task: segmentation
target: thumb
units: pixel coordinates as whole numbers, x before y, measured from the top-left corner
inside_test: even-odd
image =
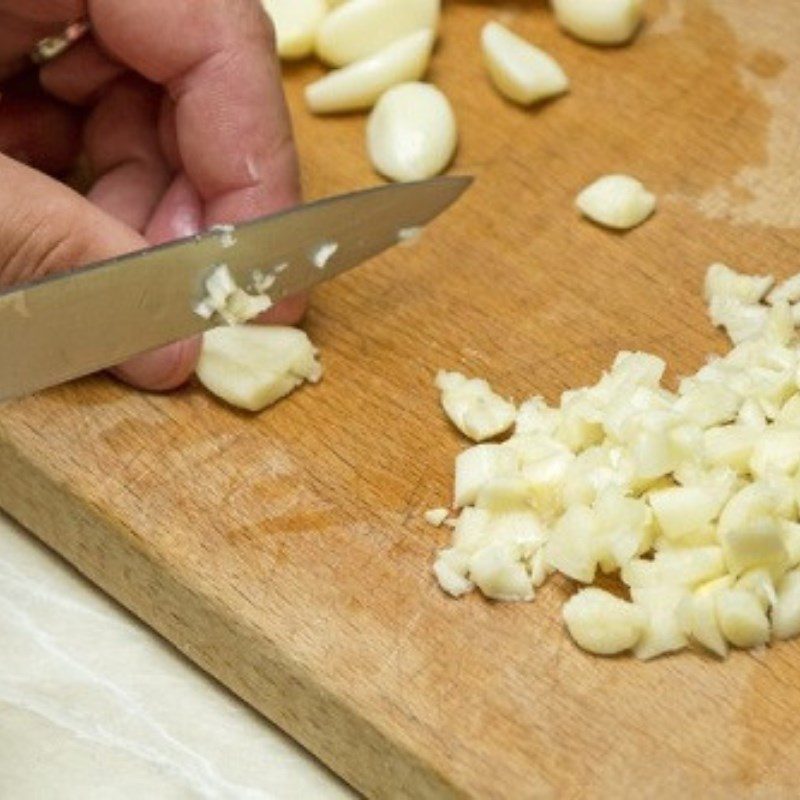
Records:
[[[147,243],[138,233],[107,214],[67,187],[7,157],[0,155],[0,287],[37,279],[56,272],[71,269],[147,247]],[[195,368],[200,346],[197,338],[139,356],[115,371],[121,378],[141,388],[159,391],[175,388],[187,380]]]

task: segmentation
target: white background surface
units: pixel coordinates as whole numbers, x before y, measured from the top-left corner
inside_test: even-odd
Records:
[[[0,514],[0,797],[16,800],[113,800],[125,798],[265,800],[269,798],[349,799],[356,796],[299,747],[178,654],[175,650],[101,593],[27,533]]]

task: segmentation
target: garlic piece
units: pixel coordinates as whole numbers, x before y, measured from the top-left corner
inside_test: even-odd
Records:
[[[721,263],[715,263],[708,268],[705,280],[705,300],[710,303],[714,297],[732,297],[747,305],[757,304],[761,301],[774,284],[774,279],[770,276],[754,276],[740,273]],[[777,290],[770,297],[777,294]]]
[[[423,516],[426,522],[432,526],[439,527],[445,522],[449,514],[448,508],[435,508],[426,511]]]
[[[210,320],[217,314],[227,324],[233,326],[249,321],[268,310],[272,305],[272,301],[267,294],[251,295],[240,288],[234,280],[227,265],[223,264],[218,266],[205,282],[206,296],[194,309],[197,315]]]
[[[433,572],[442,590],[454,597],[458,597],[473,591],[474,585],[468,578],[469,557],[457,549],[450,548],[441,550],[433,566]]]
[[[585,216],[595,222],[610,228],[622,230],[630,229],[639,225],[652,215],[656,208],[657,200],[655,195],[646,190],[642,183],[628,175],[614,174],[602,177],[583,190],[576,199],[576,206]]]
[[[322,23],[317,34],[316,51],[320,59],[331,66],[342,67],[370,56],[400,39],[422,30],[435,32],[438,27],[440,12],[440,0],[350,0],[345,4],[328,14]]]
[[[687,590],[681,587],[665,586],[634,588],[631,593],[635,605],[646,612],[647,622],[643,633],[634,650],[634,655],[641,660],[649,660],[663,654],[682,649],[688,645],[688,639],[680,624],[679,608],[688,596]]]
[[[343,112],[369,108],[391,87],[404,82],[419,80],[427,69],[435,37],[431,30],[422,30],[407,37],[400,39],[383,49],[361,60],[331,72],[306,87],[305,96],[308,107],[313,113],[322,114]]]
[[[313,252],[311,256],[311,260],[314,266],[318,269],[324,269],[339,249],[338,243],[334,242],[325,242],[317,247]]]
[[[722,590],[716,597],[717,616],[721,631],[729,642],[738,648],[752,648],[766,643],[769,639],[770,627],[768,618],[758,601],[750,592],[738,589]]]
[[[774,636],[778,639],[785,639],[792,638],[800,634],[800,571],[795,570],[785,575],[778,586],[777,599],[772,611],[772,623]]]
[[[448,417],[459,430],[474,441],[481,441],[492,438],[506,431],[514,424],[516,410],[513,404],[505,400],[494,392],[486,381],[479,379],[469,379],[460,373],[440,371],[436,379],[436,386],[441,390],[441,404]]]
[[[588,588],[580,591],[566,602],[562,611],[564,621],[571,636],[580,647],[589,652],[601,655],[611,655],[623,652],[635,646],[640,639],[647,624],[647,615],[639,608],[632,604],[619,599],[607,592],[596,588]]]
[[[787,302],[793,305],[800,301],[800,273],[790,278],[783,282],[771,291],[767,298],[767,302],[773,305],[780,302]]]
[[[534,588],[530,577],[523,562],[515,558],[509,547],[501,544],[492,544],[478,551],[471,559],[469,565],[470,580],[474,582],[486,597],[500,601],[531,601],[534,597]]]
[[[456,508],[476,503],[480,489],[498,478],[515,475],[517,460],[512,450],[501,444],[483,444],[469,448],[456,457],[454,494]]]
[[[372,165],[382,175],[395,181],[416,181],[433,177],[445,169],[453,157],[457,143],[457,123],[451,106],[446,96],[439,89],[429,84],[410,81],[391,88],[380,98],[372,111],[367,124],[367,149]]]
[[[299,59],[310,55],[313,51],[318,30],[328,11],[325,0],[262,0],[262,4],[272,20],[275,29],[278,55],[283,59]]]
[[[486,66],[493,83],[499,92],[510,100],[522,105],[530,105],[544,99],[565,93],[569,88],[569,80],[560,66],[550,55],[515,34],[497,22],[488,22],[482,30],[482,49]]]
[[[703,529],[717,518],[727,497],[709,488],[693,486],[668,488],[650,493],[648,500],[663,534],[670,539],[679,539]]]
[[[202,350],[197,369],[197,377],[207,389],[232,405],[251,411],[259,411],[290,393],[305,380],[316,382],[320,380],[323,371],[315,356],[317,352],[304,332],[293,328],[273,326],[234,326],[211,330],[204,335]]]
[[[727,657],[728,651],[728,644],[721,631],[716,612],[716,598],[714,592],[696,593],[683,599],[678,607],[677,612],[682,631],[696,642],[723,659]]]
[[[632,38],[641,24],[643,13],[643,0],[551,0],[557,21],[562,28],[580,40],[594,44],[608,45],[623,44]]]

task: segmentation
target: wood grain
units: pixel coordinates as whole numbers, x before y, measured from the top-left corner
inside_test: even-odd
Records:
[[[647,349],[668,359],[674,378],[725,345],[707,323],[699,285],[710,261],[783,274],[796,270],[800,233],[769,216],[743,224],[735,209],[765,191],[784,209],[795,203],[797,170],[776,170],[775,117],[800,106],[800,78],[790,80],[800,49],[800,3],[745,0],[667,0],[648,4],[649,27],[630,49],[589,49],[560,34],[542,3],[516,3],[513,26],[556,55],[574,81],[570,96],[528,112],[508,105],[489,88],[475,47],[481,24],[498,13],[492,2],[447,2],[444,35],[430,75],[454,100],[463,133],[456,169],[477,175],[476,187],[413,248],[402,248],[318,291],[307,327],[324,352],[326,380],[257,418],[236,414],[193,387],[170,397],[143,396],[99,377],[4,406],[0,414],[0,504],[196,662],[289,732],[367,796],[386,798],[676,797],[787,797],[796,795],[796,766],[800,753],[800,645],[782,644],[757,657],[739,652],[723,665],[695,653],[643,665],[627,659],[596,660],[573,648],[561,628],[559,609],[571,587],[554,579],[532,604],[497,605],[472,596],[458,603],[442,596],[429,574],[433,553],[448,537],[423,524],[420,512],[449,498],[452,458],[463,444],[440,416],[430,379],[441,366],[489,377],[499,390],[519,398],[539,391],[554,400],[564,388],[593,381],[620,349]],[[309,197],[376,182],[364,158],[363,117],[313,120],[302,109],[301,89],[320,69],[306,64],[286,71]],[[578,219],[572,209],[573,195],[594,177],[613,170],[633,173],[661,196],[655,219],[627,235],[613,235]]]

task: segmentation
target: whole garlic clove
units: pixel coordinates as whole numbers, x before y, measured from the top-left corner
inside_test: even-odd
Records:
[[[640,26],[643,16],[643,0],[551,0],[558,24],[566,31],[578,39],[592,44],[609,45],[624,44],[632,38]]]
[[[394,42],[420,30],[437,31],[440,14],[440,0],[349,0],[327,16],[317,32],[316,51],[321,60],[335,67],[340,67],[363,59],[383,49]]]
[[[562,94],[569,90],[569,80],[559,64],[545,52],[515,34],[497,22],[490,22],[483,29],[481,39],[484,61],[493,83],[500,93],[514,102],[527,106],[550,97]]]
[[[430,178],[442,172],[453,158],[458,139],[456,118],[447,97],[438,89],[430,84],[410,82],[393,87],[382,96],[373,110],[367,124],[367,149],[370,160],[378,172],[394,181],[412,181]]]
[[[656,196],[648,191],[641,182],[627,175],[614,174],[602,177],[583,190],[576,199],[576,205],[583,215],[595,222],[607,227],[622,230],[630,229],[639,225],[652,215],[656,208],[657,202]]]
[[[280,58],[290,60],[303,58],[311,54],[314,49],[317,32],[328,11],[325,0],[262,0],[262,4],[272,20],[275,29],[277,48]]]
[[[306,87],[305,96],[309,109],[316,114],[338,113],[369,108],[391,87],[407,81],[416,81],[423,76],[427,68],[436,34],[429,30],[421,30],[390,45],[384,49],[364,59],[333,71]]]

